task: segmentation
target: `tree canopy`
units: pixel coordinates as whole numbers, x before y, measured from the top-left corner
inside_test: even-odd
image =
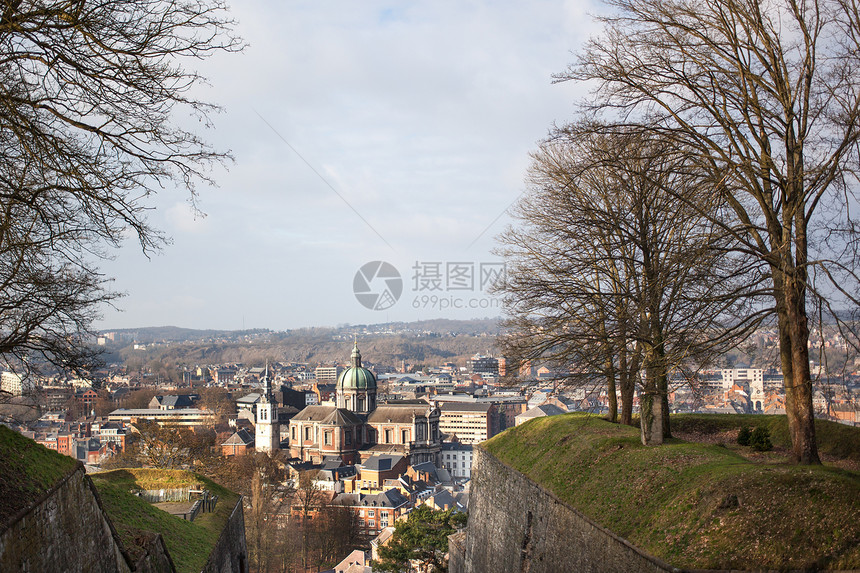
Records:
[[[447,571],[448,536],[466,525],[467,515],[452,509],[444,511],[435,510],[426,505],[420,505],[411,511],[406,520],[397,522],[394,532],[388,543],[379,548],[380,560],[373,564],[374,570],[396,573],[410,570],[410,561],[418,562],[419,570],[429,573],[439,573]]]
[[[96,264],[131,235],[146,253],[162,246],[166,238],[146,220],[147,197],[158,190],[175,186],[186,190],[193,205],[197,183],[210,181],[209,168],[230,156],[210,148],[197,134],[183,127],[186,115],[207,123],[207,116],[218,108],[196,97],[202,77],[183,66],[188,60],[208,57],[217,51],[242,49],[241,43],[231,32],[232,24],[220,0],[121,0],[105,2],[46,0],[11,0],[0,3],[0,168],[0,355],[12,369],[26,370],[46,361],[66,370],[88,366],[94,357],[85,340],[100,305],[116,299]]]

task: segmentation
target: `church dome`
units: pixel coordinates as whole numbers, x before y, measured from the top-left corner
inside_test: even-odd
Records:
[[[351,355],[352,365],[341,373],[338,378],[337,387],[337,391],[348,390],[377,390],[377,383],[375,375],[369,370],[361,366],[361,356],[356,343]]]

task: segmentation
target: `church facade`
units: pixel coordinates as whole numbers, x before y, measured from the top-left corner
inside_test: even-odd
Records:
[[[336,401],[334,405],[318,405],[308,406],[291,419],[289,429],[290,456],[319,464],[325,456],[337,456],[350,464],[361,463],[373,454],[388,453],[405,455],[411,465],[428,461],[436,465],[440,462],[441,438],[439,427],[440,410],[437,406],[421,401],[402,401],[378,405],[377,400],[377,381],[375,375],[361,365],[361,355],[356,343],[352,352],[351,366],[339,374],[336,387]]]

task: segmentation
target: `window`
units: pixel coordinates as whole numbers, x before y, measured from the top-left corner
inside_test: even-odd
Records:
[[[386,428],[385,433],[385,443],[391,443],[393,442],[392,435],[392,430]]]
[[[362,517],[364,516],[364,511],[365,510],[361,509],[359,511],[359,516]]]
[[[345,439],[345,444],[347,445],[351,445],[352,441],[352,430],[350,429],[351,430],[346,430],[344,435]]]
[[[331,432],[326,431],[328,432],[324,432],[324,444],[327,445],[331,445]]]
[[[291,430],[291,439],[296,440],[296,427],[292,427]]]
[[[373,520],[369,520],[368,523],[368,527],[371,528],[375,528],[375,521]]]
[[[368,513],[368,517],[374,517],[375,515],[375,511],[373,510],[369,510]]]
[[[311,428],[309,427],[305,427],[305,441],[310,441],[311,437]]]
[[[409,442],[409,431],[404,429],[403,431],[402,429],[402,443],[405,444]]]

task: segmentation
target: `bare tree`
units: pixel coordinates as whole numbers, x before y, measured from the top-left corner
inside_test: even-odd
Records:
[[[785,379],[786,403],[794,459],[800,463],[819,463],[814,427],[808,345],[809,335],[808,297],[830,294],[856,305],[856,224],[850,217],[850,205],[856,201],[860,107],[860,10],[852,0],[708,0],[607,0],[612,13],[602,18],[605,33],[589,42],[574,64],[557,79],[593,81],[597,89],[586,105],[621,123],[646,117],[666,136],[698,152],[703,164],[711,164],[713,193],[722,195],[733,210],[739,248],[758,257],[768,267],[779,333],[781,364]],[[817,271],[830,285],[815,288],[809,279]]]
[[[556,130],[535,155],[530,178],[532,192],[517,206],[524,228],[508,230],[501,238],[509,268],[502,289],[511,332],[506,345],[517,347],[514,354],[530,353],[529,358],[547,358],[567,366],[574,380],[600,373],[613,395],[615,372],[622,372],[622,418],[627,422],[633,398],[632,386],[641,365],[644,371],[640,397],[643,443],[656,445],[671,434],[668,422],[668,382],[671,371],[717,352],[746,335],[760,315],[753,313],[738,320],[737,305],[753,295],[743,258],[724,256],[732,237],[699,211],[717,211],[721,206],[711,195],[701,193],[701,171],[684,149],[635,129],[621,130],[583,122]],[[684,195],[688,201],[677,201],[677,195]]]
[[[88,2],[81,0],[6,0],[0,3],[0,238],[0,357],[18,370],[32,369],[45,361],[63,369],[86,368],[95,358],[86,341],[99,306],[116,298],[93,262],[110,254],[130,231],[146,253],[158,248],[165,238],[145,220],[146,197],[156,190],[175,185],[188,191],[193,204],[196,182],[209,182],[208,167],[229,156],[209,148],[197,135],[172,123],[180,112],[204,119],[217,108],[196,98],[192,92],[202,78],[182,66],[184,60],[206,57],[219,50],[239,50],[242,44],[230,33],[231,23],[220,0],[120,0],[109,2]]]

